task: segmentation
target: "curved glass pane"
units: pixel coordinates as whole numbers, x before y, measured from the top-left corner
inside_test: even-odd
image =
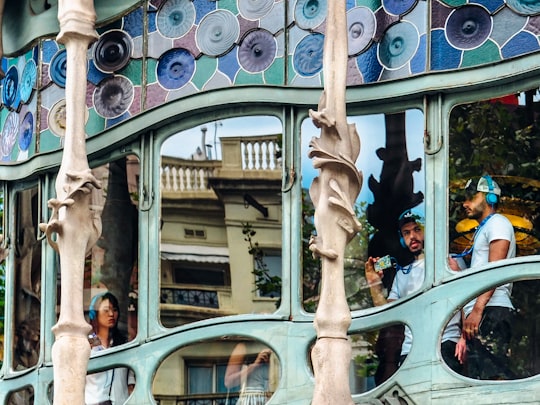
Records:
[[[354,333],[350,334],[352,353],[349,371],[349,384],[352,395],[359,394],[372,390],[393,376],[405,360],[410,349],[410,345],[412,341],[412,336],[406,326],[402,324],[392,324],[380,329],[376,329],[359,333]]]
[[[360,140],[360,152],[356,162],[356,168],[363,173],[363,181],[354,207],[362,229],[345,248],[345,280],[347,300],[352,311],[387,303],[396,273],[407,269],[414,259],[408,248],[401,245],[398,229],[398,218],[406,209],[413,209],[423,218],[424,185],[425,177],[423,166],[424,152],[423,145],[424,119],[421,110],[409,110],[399,113],[348,117],[348,123],[355,124]],[[309,248],[310,238],[316,232],[313,219],[314,205],[310,198],[309,189],[318,172],[313,167],[313,162],[307,158],[311,139],[320,136],[320,130],[316,129],[310,119],[302,123],[302,157],[307,157],[302,160],[303,219],[302,235],[303,245],[302,257],[303,279],[303,305],[306,310],[314,312],[317,305],[320,286],[320,275],[319,260],[313,258]],[[365,265],[369,258],[375,258],[388,256],[385,270],[370,280],[366,280]],[[422,279],[409,289],[410,293],[421,286],[424,277],[421,270]]]
[[[4,333],[5,311],[5,275],[6,277],[5,259],[7,255],[7,250],[0,246],[0,368],[2,367],[4,359]],[[0,240],[3,247],[4,243],[4,235],[5,229],[4,222],[5,214],[4,216],[5,204],[5,197],[3,187],[0,191]]]
[[[443,359],[450,368],[459,373],[474,379],[487,380],[511,380],[525,378],[540,374],[540,355],[537,349],[540,337],[537,326],[540,321],[540,279],[514,282],[496,287],[510,290],[512,307],[494,306],[487,306],[483,312],[478,330],[465,339],[466,350],[462,357],[461,362],[451,355],[451,344],[443,343],[441,349]],[[467,328],[467,318],[468,312],[467,304],[464,308],[464,328]]]
[[[273,117],[243,117],[214,122],[176,134],[165,141],[161,150],[161,221],[160,244],[161,295],[160,318],[164,326],[171,327],[213,317],[247,313],[266,313],[275,311],[280,304],[282,271],[281,244],[282,199],[281,194],[281,147],[282,127],[280,121]]]
[[[41,260],[42,244],[38,240],[39,206],[38,187],[36,186],[16,192],[15,198],[16,232],[17,238],[15,244],[16,253],[15,260],[15,289],[14,336],[12,369],[16,371],[26,369],[37,364],[40,354],[41,289]]]
[[[135,375],[132,369],[127,367],[117,367],[113,369],[108,369],[95,373],[90,373],[86,375],[85,390],[85,404],[124,404],[134,390],[135,382]]]
[[[516,246],[515,256],[533,255],[538,254],[540,247],[540,230],[538,220],[540,213],[540,196],[538,192],[540,165],[538,158],[538,139],[540,135],[540,128],[537,122],[537,112],[540,101],[537,88],[525,92],[477,102],[459,105],[453,108],[449,122],[450,138],[449,161],[449,224],[450,254],[458,256],[462,268],[470,267],[472,241],[481,219],[476,212],[471,212],[471,207],[465,208],[467,195],[474,196],[472,192],[481,190],[481,176],[490,175],[493,194],[492,199],[497,200],[493,207],[495,211],[506,217],[514,228]],[[486,197],[490,188],[486,181],[484,189]],[[466,191],[465,189],[469,179],[473,180]]]
[[[448,263],[452,272],[470,272],[493,261],[540,253],[540,212],[538,144],[540,129],[537,123],[537,112],[540,101],[537,88],[520,93],[456,106],[452,109],[449,124],[450,138],[449,161],[449,225],[450,257]],[[472,378],[484,380],[503,380],[524,378],[538,373],[536,354],[537,335],[529,326],[537,324],[535,307],[538,285],[536,280],[504,284],[486,292],[465,305],[463,309],[462,334],[466,342],[464,374]]]
[[[138,187],[140,167],[138,157],[130,155],[91,169],[92,173],[103,184],[101,189],[92,189],[91,208],[93,214],[101,218],[102,229],[101,236],[91,250],[85,264],[83,297],[87,318],[93,329],[91,333],[99,334],[99,322],[102,310],[100,306],[104,300],[115,318],[114,326],[110,328],[109,337],[101,336],[105,346],[122,344],[135,338],[137,331],[138,263],[139,246],[138,229]],[[60,272],[58,272],[58,283],[60,283]]]
[[[19,390],[13,392],[8,396],[7,405],[17,405],[21,404],[30,405],[34,404],[34,390],[32,386],[27,386]]]
[[[280,376],[280,365],[278,357],[269,347],[256,340],[242,337],[227,336],[220,339],[208,340],[181,348],[172,353],[162,362],[157,371],[153,382],[152,391],[155,399],[159,404],[168,401],[172,403],[201,404],[215,404],[262,405],[268,402],[278,385]]]

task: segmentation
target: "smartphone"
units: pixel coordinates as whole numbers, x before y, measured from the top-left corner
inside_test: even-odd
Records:
[[[393,264],[390,256],[386,255],[378,259],[374,264],[375,271],[382,271],[393,267]]]

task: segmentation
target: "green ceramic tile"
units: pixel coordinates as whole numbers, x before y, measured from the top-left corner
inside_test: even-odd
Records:
[[[134,85],[142,85],[142,60],[131,60],[131,62],[119,73],[127,77],[131,80]]]
[[[147,69],[146,67],[147,73],[147,84],[157,82],[156,69],[157,63],[159,62],[155,59],[149,58],[147,60]]]
[[[456,7],[461,6],[467,4],[467,0],[440,0],[440,2],[452,7]]]
[[[357,0],[356,3],[357,6],[363,6],[369,8],[373,11],[374,11],[380,8],[381,6],[381,0]]]
[[[487,63],[496,62],[502,59],[501,58],[499,48],[495,43],[488,39],[483,45],[478,48],[464,52],[461,67],[466,67],[475,66]]]
[[[40,133],[39,138],[40,143],[39,152],[43,153],[56,150],[60,148],[60,137],[56,136],[49,130],[45,130]]]
[[[196,61],[196,69],[193,77],[191,81],[198,89],[202,89],[204,85],[215,73],[217,69],[218,60],[215,57],[203,56]]]
[[[85,128],[86,128],[86,132],[89,137],[93,135],[97,134],[103,131],[105,127],[105,119],[97,114],[93,108],[88,109],[89,114],[89,118]]]
[[[243,70],[240,70],[236,76],[235,85],[256,84],[265,84],[262,73],[254,73],[256,74],[249,73]]]
[[[283,58],[277,58],[268,69],[264,72],[264,76],[266,84],[279,85],[284,85],[284,63],[285,63]]]
[[[218,8],[221,9],[229,10],[230,11],[234,14],[238,14],[237,1],[235,0],[220,0],[218,4]]]

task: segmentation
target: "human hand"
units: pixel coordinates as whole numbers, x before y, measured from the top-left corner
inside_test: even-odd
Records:
[[[269,361],[272,351],[269,349],[265,349],[260,352],[259,353],[254,363],[257,364],[261,364],[266,363]]]
[[[480,321],[481,321],[482,313],[473,309],[469,316],[464,320],[462,330],[462,335],[465,339],[469,340],[473,338],[478,334]]]
[[[366,280],[368,284],[370,287],[374,285],[381,284],[382,282],[382,278],[383,272],[381,271],[379,272],[375,271],[374,263],[379,259],[379,257],[373,258],[374,257],[369,257],[365,264],[365,274]]]
[[[457,260],[453,257],[450,256],[448,259],[448,264],[451,270],[456,271],[460,271],[461,269],[459,265]]]
[[[467,354],[466,340],[462,336],[457,343],[456,345],[455,352],[455,356],[462,365],[466,360]]]

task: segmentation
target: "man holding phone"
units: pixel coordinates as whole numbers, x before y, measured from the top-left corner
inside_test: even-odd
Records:
[[[388,268],[388,257],[379,258],[369,257],[365,265],[365,273],[374,305],[379,306],[407,296],[419,290],[423,284],[425,275],[424,254],[424,227],[422,217],[414,213],[409,208],[398,217],[398,227],[401,245],[412,253],[415,261],[403,267],[398,264],[391,257],[391,267],[396,267],[396,274],[390,291],[386,299],[383,292],[382,279],[383,272]],[[462,364],[456,359],[456,345],[460,339],[461,331],[460,327],[461,313],[457,312],[450,321],[443,333],[441,351],[446,363],[456,372],[462,373]],[[401,354],[398,367],[401,365],[410,351],[412,344],[412,334],[409,328],[405,325],[404,339],[401,349]]]

